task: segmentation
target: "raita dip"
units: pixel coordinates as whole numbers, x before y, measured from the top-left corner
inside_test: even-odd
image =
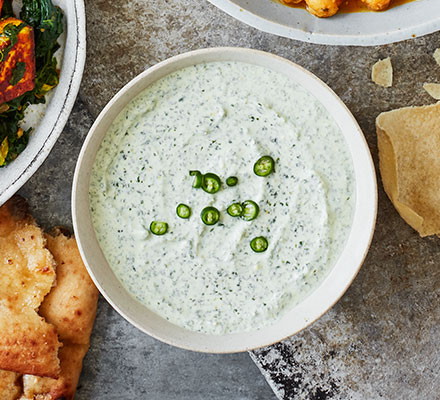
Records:
[[[354,175],[351,157],[343,135],[332,117],[317,99],[287,76],[259,66],[237,62],[213,62],[182,69],[155,82],[127,105],[112,124],[102,143],[93,166],[90,187],[91,214],[98,241],[110,266],[123,285],[137,300],[170,322],[190,330],[212,334],[224,334],[256,330],[276,321],[319,285],[335,264],[349,235],[354,207]],[[217,174],[222,181],[220,190],[213,194],[192,187],[195,178],[188,173],[192,170]],[[252,222],[232,217],[226,211],[231,204],[251,200],[259,205],[260,212]],[[273,172],[265,177],[254,174],[254,163],[265,154],[271,156],[275,163]],[[220,222],[210,226],[203,223],[199,214],[210,205],[220,212]],[[256,237],[267,238],[267,251],[256,253],[249,244]],[[154,220],[168,223],[168,231],[160,236],[151,233],[150,226]],[[175,209],[182,202],[192,211],[188,219],[179,218]],[[231,188],[225,184],[229,176],[238,177],[238,183]]]

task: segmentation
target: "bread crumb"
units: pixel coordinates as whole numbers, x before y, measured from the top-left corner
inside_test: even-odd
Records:
[[[372,68],[372,81],[378,85],[384,87],[391,87],[393,82],[393,69],[391,60],[388,56],[388,58],[381,60],[375,63]]]
[[[439,48],[437,49],[436,49],[433,55],[434,58],[438,65],[440,65],[440,48]]]
[[[423,87],[428,94],[432,97],[437,100],[440,100],[440,84],[436,83],[424,83]]]

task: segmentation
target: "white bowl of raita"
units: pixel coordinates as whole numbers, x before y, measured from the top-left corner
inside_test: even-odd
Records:
[[[365,139],[353,116],[333,91],[311,73],[285,59],[260,51],[238,48],[212,48],[185,53],[157,64],[131,81],[109,102],[90,130],[79,157],[74,177],[72,203],[74,228],[80,251],[90,274],[102,294],[121,315],[145,333],[172,345],[196,351],[219,353],[246,351],[279,341],[300,331],[316,320],[338,301],[354,279],[367,253],[374,230],[377,207],[377,193],[375,171]]]

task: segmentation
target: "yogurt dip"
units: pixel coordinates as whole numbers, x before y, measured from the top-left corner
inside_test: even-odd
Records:
[[[89,191],[92,218],[98,241],[110,266],[123,285],[137,300],[170,322],[190,330],[211,334],[225,334],[257,330],[276,321],[319,285],[336,262],[349,235],[354,207],[354,174],[351,157],[343,135],[332,117],[314,96],[283,74],[255,65],[238,62],[212,62],[183,69],[159,80],[130,102],[114,121],[102,143],[93,166]],[[215,173],[222,179],[222,188],[214,195],[192,187],[193,179],[189,174],[190,170]],[[252,199],[261,207],[258,217],[250,222],[229,216],[226,211],[230,204]],[[257,176],[253,170],[255,162],[263,155],[270,155],[275,161],[275,172],[265,177]],[[210,205],[221,212],[219,223],[207,227],[200,218],[201,211]],[[262,235],[270,244],[265,252],[257,253],[250,248],[251,239]],[[153,235],[149,229],[152,220],[168,222],[168,232],[162,236]],[[193,212],[189,219],[178,218],[175,207],[181,203],[188,205]],[[237,186],[229,187],[224,183],[230,175],[238,178]]]

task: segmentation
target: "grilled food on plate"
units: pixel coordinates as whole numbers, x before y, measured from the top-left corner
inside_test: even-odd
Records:
[[[17,157],[26,147],[33,128],[22,129],[25,113],[29,106],[46,102],[46,94],[59,83],[59,68],[55,54],[59,48],[58,39],[63,31],[63,12],[57,7],[53,5],[51,0],[23,0],[20,14],[15,16],[12,7],[12,0],[0,0],[0,156],[0,167],[7,165]]]

